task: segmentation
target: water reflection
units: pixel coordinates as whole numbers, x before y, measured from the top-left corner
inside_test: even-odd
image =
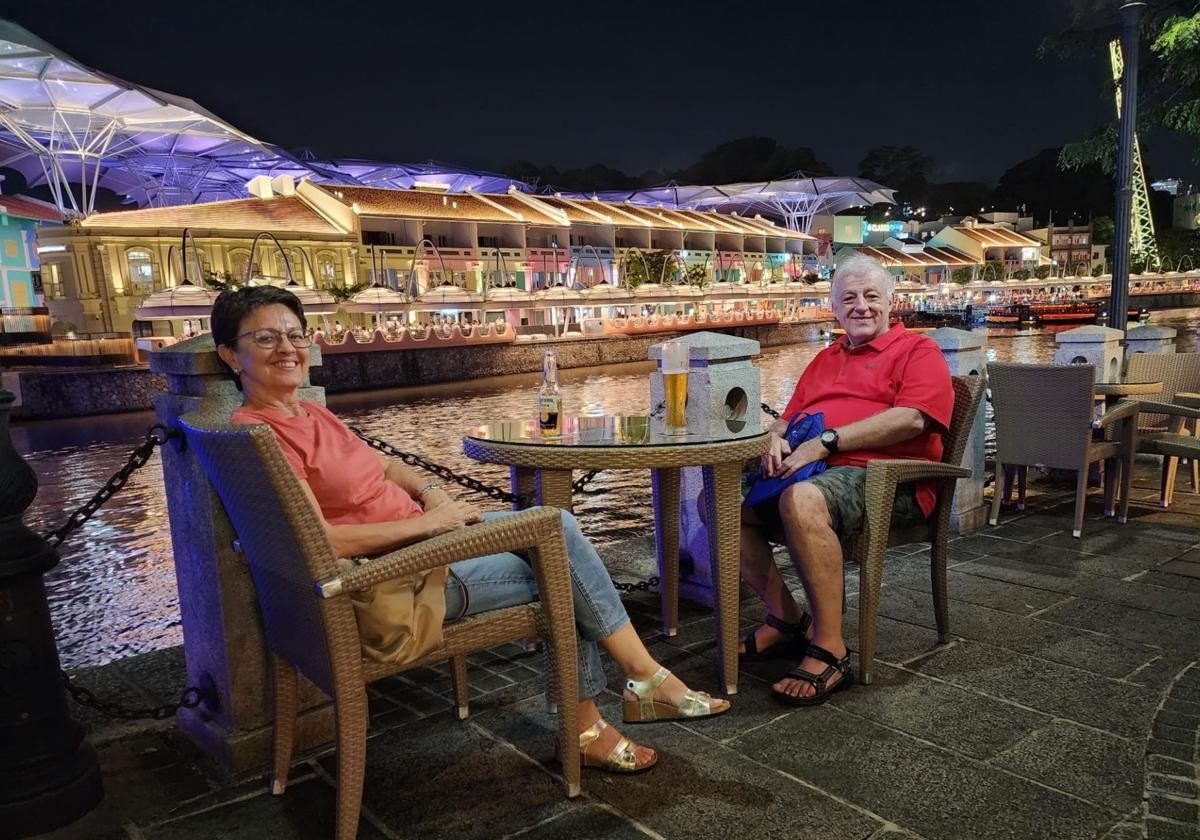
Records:
[[[157,455],[63,547],[61,563],[48,576],[47,582],[64,666],[74,668],[182,642],[161,471]],[[528,415],[535,404],[541,377],[532,374],[469,382],[329,397],[329,406],[342,417],[371,434],[488,482],[508,486],[508,468],[471,462],[461,454],[461,433],[492,418]],[[37,473],[41,487],[25,521],[38,532],[56,527],[122,465],[154,419],[151,412],[12,425],[14,443]],[[624,470],[599,474],[576,504],[586,533],[601,544],[645,533],[653,518],[648,475]],[[607,415],[638,415],[647,412],[649,362],[559,372],[567,411],[602,408]],[[799,373],[825,344],[815,343],[766,350],[756,363],[761,372],[763,400],[779,408],[786,403]],[[1053,336],[1025,330],[989,330],[988,359],[1025,362],[1053,361]],[[1152,322],[1178,328],[1180,352],[1196,351],[1200,309],[1157,314]]]

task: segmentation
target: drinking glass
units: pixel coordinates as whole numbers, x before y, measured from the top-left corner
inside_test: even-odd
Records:
[[[679,341],[670,341],[663,344],[662,359],[662,369],[666,407],[665,432],[669,435],[684,435],[688,433],[686,410],[690,358],[688,345]]]

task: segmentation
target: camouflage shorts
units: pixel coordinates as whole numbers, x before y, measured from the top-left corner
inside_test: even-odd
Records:
[[[851,466],[834,466],[806,482],[817,487],[824,497],[833,523],[834,530],[840,539],[844,540],[861,532],[865,521],[865,506],[866,468]],[[911,526],[924,520],[924,515],[917,501],[913,483],[898,485],[892,513],[892,528]],[[776,497],[754,506],[753,511],[767,529],[768,536],[782,536],[783,526]]]

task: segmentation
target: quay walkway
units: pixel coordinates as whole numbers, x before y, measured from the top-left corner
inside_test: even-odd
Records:
[[[629,734],[660,749],[659,767],[645,775],[615,778],[585,770],[583,797],[567,802],[555,777],[553,721],[545,711],[541,655],[509,646],[473,657],[471,718],[453,720],[448,676],[432,669],[404,674],[372,689],[362,838],[804,838],[836,840],[915,840],[1200,838],[1200,497],[1178,490],[1170,510],[1157,508],[1157,463],[1139,461],[1129,525],[1103,520],[1099,493],[1090,494],[1083,539],[1070,537],[1073,486],[1032,480],[1027,511],[1005,510],[1000,526],[954,539],[950,555],[951,642],[935,648],[926,547],[893,550],[884,578],[875,684],[839,694],[824,707],[788,710],[766,696],[779,664],[748,665],[731,714],[709,721],[627,728]],[[327,838],[333,834],[332,756],[313,756],[296,767],[286,795],[270,797],[263,777],[228,780],[207,769],[170,721],[149,724],[111,723],[76,708],[100,754],[108,797],[98,811],[52,837],[75,838]],[[654,654],[698,688],[714,688],[712,615],[682,604],[680,633],[669,640],[657,635],[657,597],[639,592],[626,601]],[[177,647],[79,672],[76,679],[106,697],[138,704],[168,701],[183,683],[182,654]],[[607,560],[619,578],[646,575],[653,542],[649,536],[607,547]],[[607,717],[620,721],[618,680],[601,703]],[[741,613],[747,630],[763,615],[762,606],[750,599]],[[847,626],[854,633],[857,580],[850,574]]]

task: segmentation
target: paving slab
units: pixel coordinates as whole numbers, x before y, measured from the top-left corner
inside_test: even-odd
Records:
[[[728,837],[785,837],[800,840],[826,840],[830,838],[867,838],[881,827],[881,822],[775,770],[691,730],[669,723],[647,727],[626,726],[626,733],[658,750],[659,764],[652,773],[619,778],[587,770],[583,790],[664,837],[682,837],[715,832]],[[524,745],[532,744],[531,755],[550,766],[554,764],[554,739],[550,719],[528,702],[481,715],[480,723],[507,740]],[[606,717],[619,721],[619,712],[612,704],[601,707]],[[798,742],[791,746],[802,752]]]
[[[967,690],[907,669],[897,669],[881,663],[876,665],[874,681],[869,687],[859,686],[837,696],[837,708],[941,746],[980,759],[985,759],[1007,749],[1049,723],[1049,716]]]
[[[965,537],[963,541],[971,550],[993,557],[1006,557],[1020,560],[1025,563],[1057,567],[1063,574],[1082,573],[1121,578],[1144,571],[1157,563],[1145,560],[1106,555],[1086,554],[1073,547],[1062,547],[1041,542],[1029,543],[990,536],[985,532]]]
[[[1040,786],[1009,773],[912,738],[828,705],[808,709],[806,716],[789,717],[747,734],[735,742],[740,749],[849,801],[869,807],[874,814],[931,840],[1000,840],[1093,838],[1116,820],[1116,813]]]
[[[175,820],[147,827],[141,834],[147,840],[259,840],[268,836],[274,840],[326,840],[334,834],[335,805],[336,797],[334,789],[323,780],[314,779],[288,789],[283,796],[271,796],[265,793]],[[386,837],[366,819],[359,819],[358,837],[364,840]]]
[[[638,828],[635,823],[611,809],[594,804],[580,806],[537,825],[506,836],[526,840],[561,840],[565,838],[577,838],[591,840],[645,840],[655,836]]]
[[[1186,656],[1200,649],[1200,622],[1154,612],[1150,612],[1126,605],[1102,602],[1084,598],[1076,598],[1049,608],[1038,617],[1043,620],[1089,630],[1161,648],[1165,651]]]
[[[952,601],[960,601],[1024,615],[1041,610],[1063,599],[1061,593],[966,573],[952,568],[947,574],[947,594]],[[928,593],[932,592],[928,567],[920,571],[911,569],[899,570],[889,573],[885,570],[884,585],[898,586],[916,591]]]
[[[429,717],[417,725],[394,730],[372,739],[368,748],[363,802],[383,823],[403,837],[495,838],[538,823],[571,807],[561,783],[521,755],[528,743],[505,744],[492,738],[472,721],[458,721],[447,715]],[[326,756],[321,762],[331,776],[336,774],[334,756]],[[527,701],[544,710],[544,700]],[[546,721],[554,720],[543,712]]]
[[[912,669],[939,677],[960,686],[978,689],[988,694],[1024,705],[1043,712],[1130,738],[1143,738],[1148,731],[1159,701],[1159,694],[1144,687],[1120,682],[1077,669],[974,641],[965,641],[956,645],[947,647],[914,664]]]
[[[1150,646],[1057,624],[1037,618],[1030,619],[982,606],[951,601],[949,613],[950,636],[985,642],[1115,678],[1123,677],[1159,657],[1162,650]],[[898,621],[934,627],[931,594],[894,587],[881,592],[880,611]]]
[[[1052,787],[1060,789],[1096,804],[1127,812],[1139,806],[1142,796],[1144,743],[1139,739],[1125,739],[1065,721],[1054,721],[1027,736],[1008,750],[992,759],[991,763]]]

